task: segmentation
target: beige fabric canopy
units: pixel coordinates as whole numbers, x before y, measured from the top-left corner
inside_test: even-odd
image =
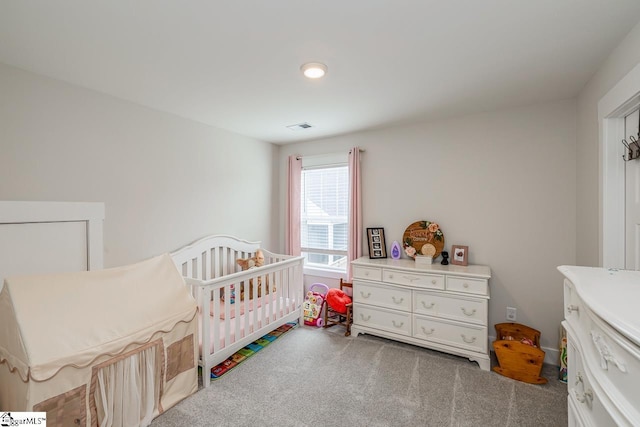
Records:
[[[89,385],[91,378],[91,367],[161,338],[165,348],[191,334],[187,349],[193,366],[185,369],[185,345],[176,345],[182,353],[180,361],[163,360],[162,372],[170,362],[188,372],[189,379],[179,379],[180,375],[173,375],[182,385],[176,395],[167,397],[172,391],[170,386],[163,384],[162,391],[170,406],[197,389],[197,339],[195,339],[197,326],[197,306],[169,255],[165,254],[133,265],[103,270],[60,274],[23,276],[6,278],[0,297],[0,381],[0,407],[29,410],[39,402],[69,390],[48,389],[43,385],[50,381],[74,386]],[[26,391],[26,397],[10,396],[21,390]],[[65,375],[65,381],[58,381],[56,376]],[[167,351],[167,360],[173,356]],[[18,408],[8,403],[19,404]]]

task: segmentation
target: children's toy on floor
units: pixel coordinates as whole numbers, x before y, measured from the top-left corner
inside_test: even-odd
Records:
[[[327,293],[329,289],[327,285],[320,283],[313,283],[310,287],[303,305],[304,324],[310,326],[322,327],[324,323],[322,316]],[[323,291],[319,293],[318,288]]]
[[[353,287],[352,283],[348,283],[340,279],[340,287],[329,289],[326,295],[326,302],[324,316],[324,327],[326,328],[337,324],[345,326],[346,328],[345,336],[351,336],[352,312],[352,297],[345,292],[345,288],[351,289],[351,295]]]
[[[567,383],[568,370],[567,367],[567,341],[566,330],[561,325],[560,330],[560,355],[559,376],[559,380],[564,383]]]
[[[516,323],[503,323],[495,325],[497,335],[497,339],[492,343],[498,360],[499,366],[494,367],[493,370],[500,374],[513,379],[533,384],[543,384],[547,383],[547,379],[540,376],[545,356],[545,352],[540,349],[540,332],[527,326]]]

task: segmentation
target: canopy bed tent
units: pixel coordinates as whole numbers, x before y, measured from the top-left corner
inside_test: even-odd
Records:
[[[111,269],[49,274],[6,275],[0,295],[0,408],[16,411],[47,411],[47,423],[52,426],[71,425],[104,426],[127,425],[148,425],[153,418],[197,390],[197,305],[169,255],[163,255],[135,264]],[[0,208],[11,206],[14,202],[2,202]],[[0,211],[0,222],[9,223],[2,215]],[[11,224],[21,224],[13,216]],[[32,257],[32,262],[38,265],[38,257]]]
[[[63,425],[54,422],[61,417],[81,425],[96,425],[111,417],[114,425],[146,425],[157,415],[197,390],[197,307],[170,257],[163,255],[134,265],[97,271],[8,277],[0,296],[0,378],[0,406],[18,411],[46,411],[48,420],[53,425]]]

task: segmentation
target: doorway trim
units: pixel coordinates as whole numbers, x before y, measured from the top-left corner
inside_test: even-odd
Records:
[[[598,103],[598,118],[600,138],[600,197],[599,234],[600,248],[599,253],[601,266],[613,268],[625,268],[625,169],[623,157],[624,147],[621,142],[624,137],[624,117],[640,106],[640,64],[638,64],[608,92]]]

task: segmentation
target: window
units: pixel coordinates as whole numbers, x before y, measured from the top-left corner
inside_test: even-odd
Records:
[[[301,185],[301,240],[302,254],[306,259],[307,267],[345,272],[347,267],[348,215],[348,167],[345,161],[338,164],[303,166]]]

